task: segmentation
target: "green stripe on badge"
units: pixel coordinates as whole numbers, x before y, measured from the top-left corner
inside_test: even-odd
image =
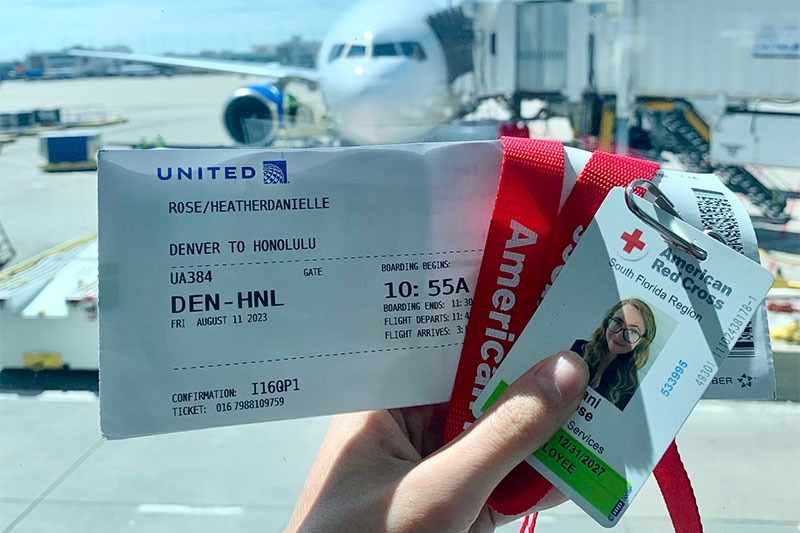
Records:
[[[508,383],[501,379],[499,383],[486,401],[483,406],[481,410],[483,412],[487,411],[498,399],[508,386]]]
[[[537,459],[602,513],[612,521],[621,511],[630,486],[627,480],[563,429],[559,429],[549,441],[533,454]]]

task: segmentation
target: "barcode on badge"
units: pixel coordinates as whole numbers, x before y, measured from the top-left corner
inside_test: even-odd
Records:
[[[723,237],[728,246],[739,253],[743,253],[741,233],[731,205],[722,192],[696,188],[692,188],[700,214],[701,223],[705,229],[715,231]],[[755,357],[755,348],[753,334],[752,323],[748,323],[739,339],[732,349],[728,357]]]

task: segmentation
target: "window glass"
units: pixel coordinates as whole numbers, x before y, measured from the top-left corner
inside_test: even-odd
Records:
[[[379,43],[373,45],[373,57],[388,56],[398,56],[397,49],[395,43]]]
[[[331,62],[335,60],[340,57],[344,48],[344,44],[337,44],[332,47],[328,58],[328,62]]]
[[[362,45],[352,45],[348,52],[347,57],[362,57],[366,55],[366,46]]]
[[[426,59],[425,53],[421,45],[417,42],[401,42],[400,45],[403,55],[413,58],[413,59],[422,60]]]
[[[774,365],[753,363],[746,332],[731,357],[739,371],[719,371],[713,394],[772,394],[773,376],[759,368],[776,368],[778,402],[712,400],[700,403],[679,437],[692,481],[707,490],[700,508],[711,529],[779,533],[800,524],[800,453],[800,332],[800,0],[551,0],[248,2],[150,0],[120,1],[0,0],[0,532],[210,531],[236,533],[283,530],[330,421],[327,417],[199,430],[123,441],[104,440],[99,431],[98,326],[105,310],[124,305],[133,293],[146,309],[125,335],[142,346],[125,346],[128,368],[149,370],[168,358],[152,325],[159,324],[177,337],[185,329],[212,343],[224,331],[264,331],[263,343],[232,343],[212,355],[179,351],[195,369],[168,369],[203,383],[161,395],[132,395],[124,405],[136,417],[162,411],[187,428],[207,416],[276,412],[278,395],[256,396],[252,386],[295,377],[285,358],[308,362],[419,355],[398,352],[405,323],[414,342],[458,344],[476,287],[447,297],[440,315],[428,310],[429,288],[446,289],[466,256],[443,240],[442,256],[423,257],[395,242],[400,230],[382,235],[361,225],[356,202],[375,207],[388,190],[378,182],[355,187],[346,157],[322,172],[348,186],[330,197],[329,209],[316,209],[328,194],[328,183],[299,192],[310,161],[292,150],[441,141],[497,141],[500,133],[556,141],[586,152],[603,151],[651,161],[667,171],[716,175],[734,194],[725,199],[696,188],[697,210],[684,211],[687,220],[715,226],[731,242],[742,241],[774,274],[776,284],[765,306],[769,325],[754,323],[752,337],[773,329]],[[336,286],[343,300],[366,290],[384,302],[365,301],[377,330],[348,329],[339,336],[356,344],[369,336],[373,353],[326,359],[302,347],[332,327],[302,320],[301,304],[342,312],[344,305],[324,303],[317,286]],[[98,180],[95,154],[121,149],[132,159],[161,154],[174,163],[131,176],[178,192],[177,203],[159,196],[131,222],[120,216],[145,195],[128,195],[105,210],[111,223],[98,229],[98,197],[108,200],[108,181]],[[114,277],[122,263],[97,265],[96,240],[115,225],[150,232],[157,244],[120,240],[109,245],[149,265],[131,276]],[[380,238],[390,256],[408,251],[409,258],[367,259],[387,266],[375,285],[343,285],[337,272],[361,261],[361,242]],[[629,513],[624,531],[673,530],[657,490],[644,490],[637,505],[653,514]],[[575,509],[554,511],[542,527],[553,532],[601,530]],[[253,149],[255,166],[232,177],[205,157],[220,147],[231,162]],[[253,378],[234,383],[201,366],[245,363]],[[274,288],[277,306],[244,313],[246,294],[264,294]],[[284,341],[272,335],[288,315],[308,336]],[[329,234],[350,235],[354,254],[328,254]],[[464,200],[492,205],[490,188],[463,192]],[[735,229],[730,213],[749,213],[755,231]],[[191,309],[199,297],[223,304],[219,314]],[[310,221],[319,216],[331,225],[302,224],[286,230],[273,220]],[[688,305],[682,286],[664,281],[658,285]],[[257,271],[264,283],[243,283],[239,270]],[[279,268],[296,275],[298,286],[278,282]],[[424,236],[430,219],[406,220]],[[474,215],[467,223],[478,231],[490,224]],[[234,399],[216,395],[234,386],[243,387]],[[391,397],[394,384],[368,380]],[[155,265],[166,256],[173,263],[169,272]],[[642,260],[631,267],[650,271],[653,262]],[[420,204],[440,201],[420,190]],[[175,321],[155,319],[170,310]],[[430,379],[421,363],[418,379]]]

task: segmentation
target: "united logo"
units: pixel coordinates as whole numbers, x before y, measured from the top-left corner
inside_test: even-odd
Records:
[[[264,184],[284,184],[288,183],[287,165],[285,160],[276,160],[274,161],[263,161],[263,168],[262,175]]]

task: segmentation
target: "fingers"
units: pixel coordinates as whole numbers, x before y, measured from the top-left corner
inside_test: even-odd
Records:
[[[510,385],[493,407],[471,428],[448,446],[416,467],[414,475],[438,478],[441,498],[455,497],[465,503],[471,501],[476,513],[482,507],[494,487],[516,466],[547,441],[575,410],[579,404],[588,382],[588,370],[584,361],[573,352],[560,352],[543,360]]]

